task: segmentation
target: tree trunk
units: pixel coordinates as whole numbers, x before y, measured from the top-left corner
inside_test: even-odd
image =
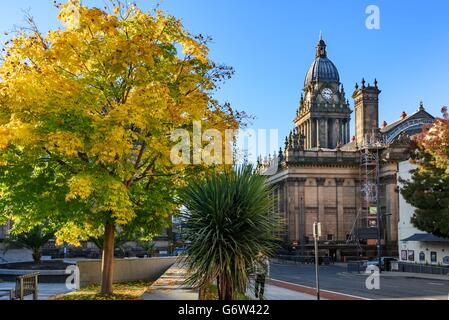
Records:
[[[41,258],[42,256],[40,248],[34,248],[33,251],[32,256],[35,264],[40,264],[41,262]]]
[[[219,295],[220,299],[224,300],[225,301],[232,301],[233,299],[233,293],[232,284],[227,281],[226,282],[226,277],[222,275],[219,279],[220,279],[220,284],[219,288],[220,292]]]
[[[112,280],[113,282],[113,267],[115,240],[115,224],[108,222],[105,227],[105,234],[103,247],[102,262],[102,271],[101,294],[113,294]]]
[[[222,301],[223,299],[221,288],[220,280],[220,276],[217,276],[217,286],[218,300]]]
[[[223,300],[227,301],[231,301],[234,300],[234,294],[233,289],[231,284],[228,284],[226,287],[225,295],[225,299]]]

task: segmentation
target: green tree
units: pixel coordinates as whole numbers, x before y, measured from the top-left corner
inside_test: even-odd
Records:
[[[216,172],[208,176],[203,180],[192,182],[181,194],[181,200],[186,208],[184,230],[184,239],[190,243],[185,253],[185,260],[192,273],[188,281],[200,288],[204,288],[217,280],[219,300],[231,300],[235,297],[235,293],[241,293],[245,291],[256,260],[259,253],[270,255],[275,251],[275,235],[279,228],[279,221],[272,212],[272,188],[267,184],[266,177],[260,175],[253,170],[252,166],[243,166],[234,171]]]
[[[417,167],[412,173],[412,179],[409,181],[402,181],[403,185],[401,192],[406,201],[416,208],[415,212],[412,218],[412,223],[419,229],[441,237],[449,238],[449,146],[447,142],[449,138],[449,120],[447,116],[447,110],[443,109],[443,118],[437,119],[433,125],[425,129],[422,134],[417,137],[413,146],[412,158]]]
[[[114,7],[107,11],[81,5],[79,0],[68,0],[60,9],[58,17],[64,27],[42,34],[30,17],[30,27],[19,30],[8,43],[0,68],[0,204],[1,220],[13,219],[13,234],[28,230],[30,226],[49,221],[57,228],[56,236],[58,243],[66,242],[77,245],[82,239],[103,234],[102,294],[111,294],[115,231],[136,222],[150,234],[169,223],[169,216],[178,209],[174,201],[177,189],[184,186],[186,178],[191,174],[202,175],[207,167],[173,163],[170,156],[173,145],[170,136],[176,128],[191,128],[193,122],[199,121],[204,129],[214,128],[222,132],[227,129],[236,129],[239,125],[236,114],[228,105],[221,105],[212,97],[219,83],[232,75],[232,69],[217,65],[208,58],[208,39],[190,34],[176,18],[156,9],[149,12],[143,12],[135,5],[112,1]]]
[[[33,259],[36,264],[41,263],[42,251],[41,253],[42,248],[48,241],[54,237],[54,232],[42,226],[35,226],[30,231],[15,235],[10,238],[6,240],[6,251],[13,247],[23,247],[31,250]]]
[[[435,159],[423,149],[417,149],[415,162],[419,165],[417,169],[413,171],[411,181],[400,181],[404,184],[401,189],[401,193],[406,201],[416,208],[411,222],[419,229],[441,237],[449,238],[449,175],[445,173],[445,169],[440,168],[435,165]]]

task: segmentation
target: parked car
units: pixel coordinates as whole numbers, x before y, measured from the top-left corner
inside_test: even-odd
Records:
[[[177,256],[182,254],[187,250],[183,247],[177,247],[175,250],[175,255]]]
[[[392,262],[397,262],[398,260],[397,258],[393,257],[381,257],[381,270],[390,270],[391,261]],[[379,267],[379,262],[378,258],[373,258],[364,263],[364,267],[375,266]]]

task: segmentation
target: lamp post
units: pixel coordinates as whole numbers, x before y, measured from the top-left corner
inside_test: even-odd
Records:
[[[321,235],[321,223],[317,222],[316,221],[313,225],[314,247],[315,245],[315,259],[316,279],[316,288],[317,300],[320,300],[320,296],[319,271],[319,263],[318,242],[319,238]]]

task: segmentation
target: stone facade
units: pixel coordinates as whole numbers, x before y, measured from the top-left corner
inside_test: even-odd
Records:
[[[370,209],[364,201],[366,195],[362,189],[366,184],[362,170],[362,153],[372,148],[379,159],[376,171],[376,204],[381,216],[380,223],[382,243],[394,248],[398,240],[399,200],[397,181],[398,162],[408,157],[409,135],[414,134],[420,130],[423,124],[433,122],[433,117],[427,113],[422,104],[416,113],[402,118],[389,126],[384,123],[383,128],[379,128],[379,90],[377,80],[372,85],[362,82],[360,87],[357,83],[353,96],[355,108],[356,135],[351,139],[350,131],[350,116],[352,112],[339,79],[339,73],[335,66],[327,57],[326,45],[322,37],[317,46],[316,56],[306,76],[303,94],[294,121],[295,126],[285,141],[285,146],[274,159],[259,159],[259,168],[261,172],[270,173],[269,181],[274,187],[275,211],[284,219],[285,227],[281,235],[285,243],[303,247],[312,239],[312,226],[315,221],[322,222],[322,240],[329,244],[338,244],[359,247],[362,239],[364,245],[374,245],[375,237],[370,235],[369,216],[364,216]],[[353,237],[357,230],[368,230],[363,239]],[[399,125],[403,130],[396,130]],[[391,138],[393,131],[395,136]]]

